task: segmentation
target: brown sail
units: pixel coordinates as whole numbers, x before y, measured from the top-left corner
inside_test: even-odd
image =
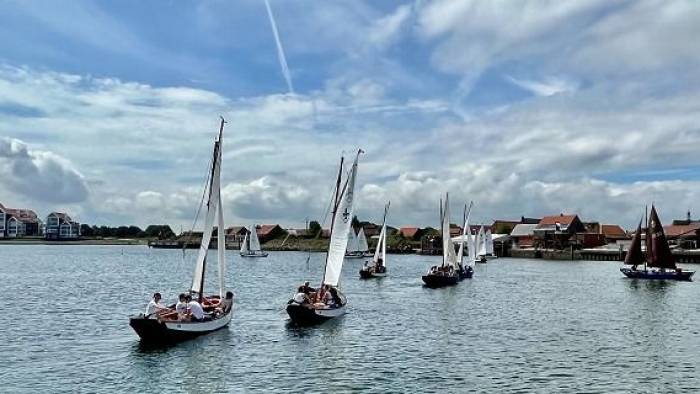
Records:
[[[634,266],[639,265],[644,263],[644,256],[641,247],[641,219],[640,221],[625,258],[624,264]]]
[[[671,252],[661,224],[654,206],[652,205],[647,231],[647,248],[647,262],[649,266],[653,267],[671,269],[675,269],[676,267],[674,258]]]

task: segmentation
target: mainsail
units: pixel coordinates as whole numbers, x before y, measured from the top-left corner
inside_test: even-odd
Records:
[[[469,258],[471,256],[472,248],[468,245],[470,244],[469,240],[471,236],[469,229],[469,219],[473,203],[470,202],[468,210],[465,205],[464,225],[462,233],[462,238],[457,256],[459,263],[462,263],[464,253],[465,241],[468,249]]]
[[[241,245],[240,252],[243,254],[245,254],[249,252],[249,248],[248,243],[249,245],[249,237],[247,232]]]
[[[641,219],[640,221],[625,258],[624,264],[636,266],[644,263],[644,256],[641,247]]]
[[[364,229],[361,227],[359,232],[357,238],[358,251],[364,253],[368,252],[369,248],[366,236],[365,237]]]
[[[486,255],[493,255],[494,251],[494,247],[492,235],[490,228],[486,230],[484,242]]]
[[[338,285],[345,255],[348,244],[348,237],[351,230],[351,223],[353,216],[354,191],[357,172],[359,155],[363,152],[359,149],[357,155],[351,168],[344,186],[341,191],[340,183],[342,172],[342,163],[336,188],[333,215],[333,221],[331,227],[331,236],[324,275],[322,283],[332,286]]]
[[[348,233],[348,238],[346,252],[349,253],[355,253],[359,251],[359,246],[358,239],[356,235],[352,226],[350,226]]]
[[[479,229],[478,235],[476,237],[476,242],[475,248],[476,256],[482,256],[486,255],[485,230],[483,224]]]
[[[676,269],[675,261],[673,255],[672,255],[662,226],[654,206],[652,204],[647,231],[648,244],[647,255],[647,261],[649,266],[653,267],[669,269]]]
[[[373,259],[373,262],[376,264],[380,258],[385,266],[386,264],[386,218],[388,211],[390,203],[386,203],[385,208],[384,217],[381,230],[379,236]]]
[[[457,256],[455,252],[454,244],[451,238],[450,233],[450,224],[449,201],[449,195],[446,195],[444,207],[442,210],[442,224],[441,222],[443,245],[443,265],[451,265],[455,268],[457,268]]]
[[[255,224],[251,226],[249,242],[249,247],[250,251],[254,252],[258,252],[261,251],[261,248]]]
[[[207,208],[202,238],[196,263],[191,291],[202,295],[203,291],[206,261],[209,247],[213,231],[215,219],[218,223],[217,236],[219,279],[220,288],[219,293],[223,297],[224,285],[224,265],[225,261],[224,250],[225,249],[223,215],[220,191],[220,177],[221,169],[223,126],[225,122],[222,118],[218,139],[215,141],[211,172],[209,180],[207,200],[206,204]]]

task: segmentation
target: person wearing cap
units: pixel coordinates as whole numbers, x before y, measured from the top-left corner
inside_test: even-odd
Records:
[[[153,296],[152,300],[148,304],[145,312],[145,316],[147,317],[160,312],[169,309],[160,302],[161,298],[161,294],[157,292]]]

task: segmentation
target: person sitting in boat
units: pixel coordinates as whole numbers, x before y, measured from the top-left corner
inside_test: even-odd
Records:
[[[384,263],[382,258],[378,258],[378,259],[375,266],[375,271],[379,273],[381,273],[385,272],[385,268],[383,263]]]
[[[333,302],[333,297],[331,293],[331,289],[329,285],[325,285],[323,289],[323,295],[321,301],[324,304],[328,306],[332,306]]]
[[[225,298],[221,301],[219,305],[215,310],[215,311],[218,315],[219,313],[223,314],[227,313],[231,310],[233,302],[233,296],[234,296],[233,292],[229,291],[226,292]]]
[[[179,317],[184,317],[185,314],[186,316],[187,310],[187,305],[186,296],[184,293],[180,293],[178,297],[178,301],[176,304],[175,309]]]
[[[194,300],[190,300],[192,301],[189,301],[187,306],[189,311],[191,321],[203,321],[205,317],[204,311],[200,303]],[[190,299],[192,298],[188,296],[189,300]]]
[[[292,302],[296,303],[300,305],[306,305],[310,304],[310,300],[308,295],[306,294],[306,290],[304,286],[299,286],[298,291],[290,302]]]
[[[342,301],[338,294],[338,292],[336,288],[332,287],[329,290],[330,296],[331,294],[332,304],[328,306],[332,307],[339,307],[342,305]]]
[[[314,293],[316,293],[316,289],[310,286],[310,284],[307,280],[300,288],[304,290],[301,291],[307,295],[310,295]]]
[[[161,303],[161,295],[159,292],[155,292],[152,299],[148,304],[145,313],[144,313],[146,317],[168,310],[167,306]]]

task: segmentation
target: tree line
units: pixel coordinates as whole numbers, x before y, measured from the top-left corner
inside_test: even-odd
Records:
[[[81,236],[86,237],[108,237],[131,238],[151,238],[166,239],[174,237],[175,235],[169,225],[150,225],[144,230],[137,226],[119,226],[115,227],[105,226],[101,226],[82,224],[81,227]]]

